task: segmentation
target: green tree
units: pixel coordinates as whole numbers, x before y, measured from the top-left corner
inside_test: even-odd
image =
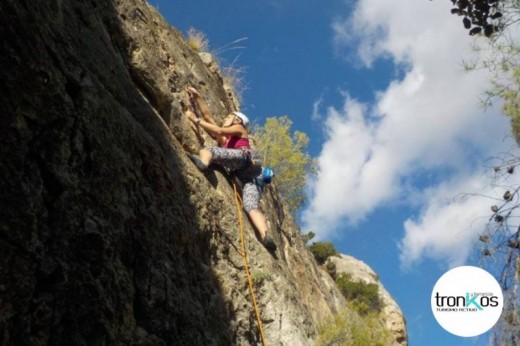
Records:
[[[489,106],[496,100],[502,100],[502,110],[503,114],[509,117],[511,122],[511,130],[516,141],[520,146],[520,45],[511,40],[504,39],[499,42],[490,42],[491,52],[490,57],[484,58],[480,61],[465,65],[469,71],[480,69],[485,69],[492,73],[491,82],[492,87],[485,90],[485,98],[483,102],[485,106]]]
[[[451,13],[463,17],[462,21],[465,29],[469,30],[469,35],[483,34],[487,37],[491,37],[495,32],[499,32],[503,26],[502,20],[503,16],[502,12],[505,6],[510,1],[506,0],[452,0],[454,6],[451,11]]]
[[[503,89],[501,95],[504,101],[503,110],[504,114],[510,117],[511,121],[511,125],[513,134],[518,144],[520,144],[520,65],[518,68],[513,71],[511,81],[512,83],[508,85],[508,87]]]
[[[257,126],[254,131],[256,145],[258,150],[265,165],[272,167],[275,171],[275,177],[276,185],[292,212],[299,210],[306,201],[305,186],[307,175],[317,175],[317,166],[315,161],[306,151],[309,142],[309,138],[304,132],[296,131],[291,134],[292,121],[286,116],[274,117],[267,118],[264,126]]]
[[[464,27],[469,30],[469,34],[488,38],[488,46],[483,47],[481,42],[475,46],[479,59],[465,66],[468,71],[483,69],[491,73],[492,87],[485,91],[484,105],[488,106],[496,100],[503,101],[503,113],[511,119],[512,134],[520,146],[520,43],[515,39],[520,19],[520,2],[516,0],[452,0],[454,7],[451,12],[462,17]],[[491,207],[492,214],[486,231],[478,236],[482,246],[480,250],[481,264],[498,277],[504,292],[504,310],[490,340],[492,345],[511,346],[520,344],[520,270],[520,228],[517,211],[520,207],[519,185],[507,180],[507,176],[513,175],[520,164],[520,158],[515,154],[508,153],[494,169],[493,186],[502,189],[508,185],[509,189],[504,195],[502,200]]]
[[[513,33],[517,31],[520,20],[520,2],[516,0],[451,0],[454,6],[451,13],[462,17],[463,26],[469,30],[470,35],[488,37],[487,46],[483,46],[482,43],[475,45],[475,50],[478,54],[478,58],[470,63],[465,62],[465,66],[468,71],[481,70],[488,70],[491,74],[491,82],[492,86],[485,91],[484,106],[490,106],[494,100],[498,99],[504,102],[503,113],[511,119],[512,132],[518,144],[520,143],[520,44]]]

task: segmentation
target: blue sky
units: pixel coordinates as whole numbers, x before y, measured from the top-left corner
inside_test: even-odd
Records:
[[[471,40],[463,28],[460,18],[450,15],[451,1],[445,0],[274,1],[225,1],[150,0],[169,22],[184,34],[191,26],[207,34],[211,51],[218,51],[235,40],[246,37],[240,44],[244,49],[223,49],[217,54],[223,65],[234,63],[235,67],[245,69],[244,79],[247,89],[243,95],[242,111],[262,124],[265,117],[287,115],[294,121],[294,129],[306,132],[311,140],[310,153],[319,160],[320,174],[318,179],[309,184],[310,203],[301,214],[301,227],[315,231],[321,239],[332,240],[340,252],[354,256],[370,265],[379,275],[386,288],[398,302],[407,319],[410,345],[486,345],[487,336],[467,339],[450,335],[437,324],[431,312],[430,295],[436,280],[451,266],[470,264],[474,241],[485,225],[492,200],[481,197],[465,198],[466,192],[498,197],[503,192],[491,190],[486,159],[515,146],[508,137],[508,122],[492,108],[485,112],[478,101],[489,77],[482,71],[469,74],[463,72],[462,61],[472,59]]]

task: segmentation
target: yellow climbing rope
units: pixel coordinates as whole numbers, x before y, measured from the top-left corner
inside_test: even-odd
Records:
[[[260,333],[262,344],[264,346],[266,345],[264,332],[262,324],[259,310],[257,305],[253,286],[253,282],[250,273],[247,258],[247,254],[245,246],[244,235],[244,228],[242,216],[242,209],[240,197],[238,194],[235,181],[233,181],[233,186],[238,217],[239,221],[242,252],[241,254],[244,262],[246,275],[248,280],[250,296],[253,304]]]

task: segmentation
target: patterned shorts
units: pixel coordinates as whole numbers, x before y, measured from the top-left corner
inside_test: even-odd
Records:
[[[212,153],[211,163],[222,166],[228,169],[232,172],[236,171],[237,176],[243,184],[243,193],[242,197],[244,210],[249,213],[252,209],[258,209],[259,205],[259,201],[261,197],[263,188],[258,184],[256,179],[262,172],[261,166],[251,166],[245,169],[244,166],[248,158],[246,152],[240,149],[231,149],[216,147],[205,148]],[[251,152],[251,158],[257,160],[260,158],[256,152]]]
[[[229,169],[230,171],[234,171],[239,169],[243,167],[246,161],[247,157],[245,151],[240,149],[231,149],[216,147],[208,147],[207,150],[211,152],[212,156],[211,163],[219,165]]]
[[[247,181],[243,186],[243,195],[242,197],[244,210],[249,213],[252,210],[259,208],[259,202],[262,195],[262,190],[263,190],[261,186],[257,184],[255,180]]]

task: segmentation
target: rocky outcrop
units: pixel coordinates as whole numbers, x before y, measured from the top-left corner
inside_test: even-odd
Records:
[[[208,146],[215,142],[210,138],[194,134],[184,116],[187,85],[199,87],[218,120],[239,106],[232,92],[223,86],[223,79],[213,61],[190,50],[179,32],[167,25],[158,12],[142,0],[39,1],[7,0],[0,2],[0,132],[0,213],[0,344],[7,345],[246,345],[260,343],[259,332],[250,298],[239,246],[238,222],[230,177],[218,170],[203,174],[186,158],[185,151],[196,152],[203,140]],[[249,261],[268,344],[313,345],[319,325],[344,307],[344,299],[331,278],[317,266],[299,236],[298,228],[273,186],[266,193],[261,206],[266,213],[279,256],[270,255],[259,242],[252,227],[246,222],[245,236]]]
[[[328,259],[335,265],[337,275],[344,273],[350,275],[352,280],[356,282],[362,282],[366,284],[375,284],[379,287],[378,292],[379,297],[382,306],[380,316],[381,321],[385,328],[390,331],[393,337],[394,341],[392,345],[397,346],[407,345],[406,321],[402,312],[398,305],[381,283],[377,274],[365,263],[353,257],[341,254],[339,257],[333,256]]]

